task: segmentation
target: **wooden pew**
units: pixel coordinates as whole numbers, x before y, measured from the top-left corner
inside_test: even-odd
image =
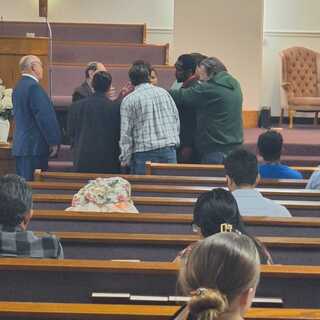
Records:
[[[170,261],[174,260],[178,253],[192,243],[200,239],[199,235],[149,234],[121,233],[55,232],[55,234],[61,241],[64,251],[65,258],[70,259],[124,260],[157,261]],[[269,249],[275,263],[280,264],[303,265],[320,265],[320,238],[268,237],[261,237],[257,238]]]
[[[76,320],[80,319],[101,320],[169,320],[179,308],[179,306],[158,306],[142,305],[100,304],[60,303],[43,303],[21,302],[9,302],[5,301],[0,303],[0,317],[4,320],[11,319],[28,320],[53,318],[58,320]],[[320,313],[319,309],[297,309],[275,308],[252,308],[245,314],[245,319],[250,320],[262,319],[267,320],[320,320]]]
[[[77,212],[53,210],[35,210],[29,226],[29,230],[52,232],[56,231],[97,232],[153,233],[158,234],[192,234],[192,229],[191,224],[193,219],[191,214],[173,214],[151,213],[129,214],[131,213],[105,213],[83,212]],[[300,236],[305,237],[318,237],[320,233],[320,218],[313,218],[297,217],[287,218],[265,217],[243,217],[247,229],[250,234],[258,236],[289,236],[296,237]]]
[[[206,186],[199,186],[161,185],[132,184],[132,195],[137,196],[176,197],[197,197],[202,193],[212,190],[212,187]],[[320,190],[292,189],[264,188],[257,188],[267,198],[279,200],[320,200]],[[83,187],[86,183],[76,182],[42,182],[34,181],[32,182],[28,182],[32,188],[34,193],[73,194],[77,193],[79,189]]]
[[[164,213],[193,213],[193,207],[197,199],[195,198],[184,198],[162,197],[132,197],[133,201],[140,212],[150,212],[154,211]],[[63,210],[70,206],[73,197],[72,195],[58,194],[33,194],[33,203],[35,209],[54,209]],[[320,217],[320,201],[305,201],[283,200],[277,202],[287,207],[293,216]]]
[[[146,164],[146,174],[151,175],[157,175],[192,176],[210,176],[221,177],[225,176],[224,165],[204,164],[182,164],[154,163],[149,160]],[[305,179],[309,178],[313,172],[320,169],[317,167],[291,166],[291,168],[300,172],[301,172]]]
[[[193,185],[198,186],[221,187],[226,187],[226,181],[225,177],[203,177],[181,176],[167,176],[145,175],[99,174],[66,172],[48,172],[37,169],[34,176],[36,181],[73,182],[79,182],[86,183],[90,180],[102,177],[109,177],[120,176],[127,180],[132,184],[154,184],[158,185],[160,184],[169,185],[167,184],[176,185]],[[269,179],[260,182],[259,187],[284,188],[293,188],[304,189],[307,183],[307,180],[295,180],[291,179],[275,180]]]
[[[46,302],[81,303],[89,303],[91,292],[130,292],[134,294],[143,294],[147,292],[151,295],[176,295],[176,278],[179,265],[172,263],[150,262],[137,263],[94,260],[65,260],[33,259],[17,259],[1,258],[0,263],[0,300],[5,301]],[[269,266],[262,266],[261,280],[257,292],[257,296],[264,297],[279,297],[283,299],[285,308],[318,308],[320,292],[320,268],[309,266],[290,266],[273,265]]]

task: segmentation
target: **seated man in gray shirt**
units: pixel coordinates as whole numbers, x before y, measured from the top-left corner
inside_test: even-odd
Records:
[[[41,237],[36,235],[31,231],[27,230],[27,228],[33,213],[32,208],[32,192],[31,188],[24,179],[16,175],[10,175],[0,176],[0,256],[5,257],[52,258],[63,258],[63,250],[59,240],[53,234],[45,234]]]
[[[247,150],[240,148],[230,153],[225,160],[225,169],[228,188],[233,194],[237,202],[241,215],[246,216],[263,216],[286,217],[291,217],[291,215],[287,209],[274,201],[263,197],[261,193],[257,190],[255,188],[259,181],[258,165],[256,156]]]

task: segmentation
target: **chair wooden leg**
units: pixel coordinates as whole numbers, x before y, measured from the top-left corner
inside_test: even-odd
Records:
[[[295,113],[295,111],[293,110],[289,110],[289,128],[292,129],[293,127],[293,120]]]
[[[319,112],[315,112],[314,125],[317,125],[318,123],[318,118]]]

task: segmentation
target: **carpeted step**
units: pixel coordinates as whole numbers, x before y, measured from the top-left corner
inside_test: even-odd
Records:
[[[59,107],[71,105],[71,97],[73,90],[83,82],[84,76],[85,64],[74,65],[58,64],[54,64],[52,68],[53,97],[54,105]],[[122,87],[128,83],[128,75],[129,65],[106,65],[107,70],[112,74],[112,84],[118,92]],[[154,66],[158,74],[159,86],[169,89],[175,78],[175,68],[167,66]]]
[[[53,41],[53,63],[88,63],[88,61],[99,61],[106,64],[130,64],[136,60],[145,60],[152,64],[165,65],[168,60],[168,45],[155,45],[133,44],[117,44],[97,42],[96,43],[67,41],[67,42]]]
[[[98,24],[76,23],[51,23],[53,40],[68,41],[108,42],[127,43],[143,43],[145,38],[145,24],[134,24],[130,25],[126,24]],[[0,36],[25,37],[27,33],[33,33],[37,37],[48,37],[48,28],[46,23],[42,22],[25,22],[5,21],[1,21],[0,30]]]

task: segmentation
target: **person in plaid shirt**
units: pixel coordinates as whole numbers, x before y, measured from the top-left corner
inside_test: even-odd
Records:
[[[0,256],[5,257],[21,257],[44,258],[63,258],[63,249],[58,239],[53,235],[48,234],[42,237],[36,237],[32,231],[27,231],[27,227],[32,216],[32,191],[24,179],[16,175],[6,175],[0,178]]]
[[[167,163],[176,163],[176,147],[179,146],[179,134],[180,126],[179,115],[175,103],[168,92],[162,88],[154,86],[149,83],[149,69],[146,63],[141,62],[133,64],[129,71],[130,82],[135,86],[135,90],[124,98],[120,107],[121,121],[120,148],[121,150],[120,159],[122,167],[130,166],[131,173],[136,174],[145,174],[145,162],[149,161]]]

